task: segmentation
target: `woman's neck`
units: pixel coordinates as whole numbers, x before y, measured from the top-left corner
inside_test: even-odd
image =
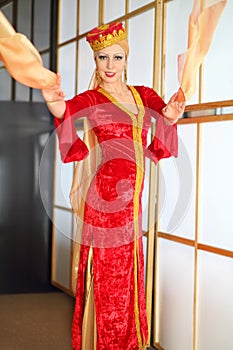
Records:
[[[110,93],[114,94],[114,93],[119,95],[124,94],[127,89],[127,87],[122,81],[111,83],[107,83],[102,81],[99,86],[105,90],[106,91]]]

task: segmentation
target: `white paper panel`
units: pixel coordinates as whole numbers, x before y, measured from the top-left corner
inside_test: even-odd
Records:
[[[195,235],[195,201],[196,189],[195,185],[196,177],[196,124],[190,124],[188,125],[182,125],[178,126],[179,143],[178,147],[179,151],[178,158],[174,158],[166,159],[161,161],[160,173],[159,196],[159,223],[158,230],[164,232],[170,233],[187,238],[194,239]]]
[[[166,7],[167,11],[166,28],[165,55],[165,99],[167,102],[174,92],[176,92],[179,86],[178,77],[178,70],[177,61],[178,55],[186,51],[187,50],[188,30],[188,21],[191,10],[192,10],[193,2],[193,1],[175,0],[167,2]],[[190,104],[197,103],[197,93],[187,102]]]
[[[73,163],[62,163],[60,156],[60,151],[59,153],[57,138],[56,141],[56,153],[55,172],[54,201],[54,205],[56,205],[61,206],[66,208],[70,208],[70,201],[69,196],[72,183],[73,175],[73,170],[74,166]]]
[[[193,284],[194,268],[193,264],[194,260],[194,249],[191,247],[161,239],[159,240],[159,279],[158,283],[159,301],[159,312],[158,316],[159,324],[159,342],[163,349],[170,350],[192,350],[193,310]]]
[[[58,25],[59,31],[59,35],[58,42],[61,43],[72,38],[76,36],[77,32],[77,0],[60,0],[59,3],[60,8],[59,9],[60,18],[59,19],[59,27]]]
[[[104,13],[105,17],[104,18],[104,22],[107,23],[115,20],[115,19],[120,17],[124,15],[125,13],[125,0],[117,0],[119,1],[113,0],[109,0],[104,2],[105,7],[104,9]]]
[[[4,81],[4,84],[1,84],[0,87],[0,100],[7,101],[11,100],[12,82],[11,76],[10,75],[7,71],[6,69],[1,69],[0,72],[0,77],[1,81]]]
[[[76,43],[72,43],[67,45],[66,45],[58,50],[58,72],[60,72],[62,77],[62,87],[65,93],[66,93],[66,97],[67,99],[73,97],[75,93],[76,71]]]
[[[79,21],[80,25],[79,28],[80,34],[90,31],[90,30],[98,25],[99,7],[99,1],[97,0],[96,1],[90,0],[80,0],[80,6]]]
[[[198,308],[198,341],[197,350],[218,350],[220,349],[229,350],[233,349],[233,339],[232,335],[233,315],[233,259],[228,258],[205,252],[200,252],[200,274]]]
[[[24,19],[27,19],[31,17],[32,5],[32,1],[30,0],[18,0],[17,3],[17,32],[22,33],[28,37],[29,39],[31,36],[31,25],[32,25],[31,21]]]
[[[83,39],[79,41],[78,52],[79,56],[78,57],[78,93],[82,92],[88,89],[91,79],[93,73],[95,69],[95,64],[94,59],[93,52],[89,45],[86,41],[86,39]]]
[[[153,83],[153,61],[154,39],[153,32],[154,34],[154,10],[150,10],[140,15],[136,16],[129,20],[129,25],[128,34],[130,47],[128,69],[128,83],[132,85],[143,85],[152,87]]]
[[[143,239],[143,246],[144,262],[144,274],[145,284],[146,282],[146,274],[147,258],[147,241],[148,243],[147,237],[144,236]]]
[[[8,17],[6,18],[11,22],[9,23],[13,23],[13,8],[14,10],[13,6],[14,6],[13,2],[9,2],[9,3],[3,6],[2,4],[1,7],[1,11],[3,12],[4,16]],[[22,2],[20,5],[22,6]]]
[[[233,163],[232,159],[233,141],[233,121],[221,121],[223,122],[207,123],[203,124],[202,142],[203,144],[202,155],[201,188],[202,188],[200,204],[201,219],[200,226],[200,241],[204,243],[230,250],[233,250],[233,217],[232,213],[233,203],[233,187],[232,183],[233,177]]]
[[[134,11],[135,9],[139,9],[138,8],[143,6],[153,1],[149,0],[129,0],[129,11]]]
[[[205,60],[204,71],[204,80],[203,84],[204,88],[204,98],[203,102],[219,101],[224,100],[232,100],[233,92],[233,72],[232,68],[233,56],[233,48],[232,44],[230,40],[233,36],[233,24],[232,20],[233,6],[233,1],[227,1],[227,3],[223,13],[221,17],[216,30],[208,53]]]
[[[33,0],[33,43],[39,52],[40,51],[45,50],[49,48],[50,42],[50,36],[47,34],[50,33],[50,1]],[[42,12],[43,13],[47,14],[45,16],[41,16]]]
[[[70,238],[72,234],[72,225],[71,227],[72,219],[72,214],[69,212],[54,208],[54,229],[53,236],[54,252],[53,261],[55,262],[54,267],[54,281],[58,283],[67,288],[70,288],[70,268],[71,246],[71,240]]]

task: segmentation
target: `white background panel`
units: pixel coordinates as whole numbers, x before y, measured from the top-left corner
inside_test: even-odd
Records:
[[[54,205],[56,205],[61,206],[66,208],[70,208],[70,201],[69,196],[72,183],[73,175],[73,167],[74,167],[73,163],[62,163],[60,156],[60,153],[58,147],[58,142],[56,142],[56,152],[55,173],[55,188],[54,201]]]
[[[58,30],[59,28],[58,39],[59,43],[61,43],[72,38],[76,36],[77,32],[77,0],[60,0],[59,3],[60,9],[59,14],[60,16]]]
[[[140,15],[136,16],[129,20],[128,34],[130,47],[128,67],[128,83],[131,85],[143,85],[152,87],[153,83],[153,62],[154,40],[154,10],[150,10]]]
[[[165,59],[165,99],[167,102],[174,92],[176,92],[179,86],[178,75],[178,65],[177,63],[178,55],[183,53],[187,50],[188,34],[188,21],[190,13],[192,9],[193,1],[174,0],[170,1],[166,4],[167,13],[166,28]],[[197,92],[188,102],[188,104],[197,103]]]
[[[179,139],[178,150],[178,158],[174,158],[166,159],[161,162],[160,173],[159,200],[159,231],[170,233],[187,238],[194,239],[195,235],[195,202],[196,188],[195,184],[196,176],[196,125],[192,124],[188,125],[182,125],[178,126],[178,135]]]
[[[120,17],[124,15],[125,13],[125,0],[121,0],[115,1],[117,0],[109,0],[104,2],[105,7],[104,10],[104,22],[106,23],[114,21],[115,19]]]
[[[204,70],[204,79],[203,83],[204,89],[204,102],[208,102],[226,100],[232,100],[233,92],[233,72],[232,68],[233,56],[233,48],[230,37],[231,39],[233,36],[233,23],[232,19],[233,7],[233,0],[228,0],[217,27],[208,53],[207,54],[205,59]]]
[[[162,239],[159,239],[159,270],[158,287],[159,299],[159,344],[166,350],[192,350],[193,298],[193,287],[194,265],[194,249],[190,247]]]
[[[91,81],[92,75],[94,73],[95,67],[93,52],[89,45],[86,41],[86,39],[83,39],[79,41],[78,52],[79,56],[78,57],[78,93],[82,92],[88,89],[89,85]]]
[[[149,0],[129,0],[129,11],[133,11],[153,1]]]
[[[71,227],[72,221],[72,214],[69,212],[54,208],[54,231],[53,240],[54,248],[54,254],[53,258],[55,262],[54,269],[54,280],[58,283],[67,288],[70,288],[70,269],[71,247],[71,241],[70,236],[71,238],[72,225]]]
[[[79,18],[80,24],[79,28],[80,34],[84,33],[89,31],[98,25],[99,4],[99,1],[87,0],[80,0],[80,9]]]
[[[58,70],[61,74],[62,81],[61,82],[62,88],[66,95],[66,99],[72,98],[73,97],[75,93],[76,73],[76,43],[71,43],[59,48],[58,53]]]
[[[205,252],[199,252],[200,256],[199,275],[200,279],[199,286],[198,311],[198,350],[221,350],[219,349],[229,350],[233,350],[233,339],[232,335],[233,315],[233,259]]]
[[[201,189],[200,212],[201,216],[200,229],[200,242],[207,244],[212,245],[233,251],[233,217],[232,213],[233,203],[233,187],[232,183],[233,175],[233,163],[232,159],[233,141],[233,121],[223,121],[214,123],[205,123],[202,127],[202,154]]]

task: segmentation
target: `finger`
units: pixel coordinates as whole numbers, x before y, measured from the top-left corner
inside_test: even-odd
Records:
[[[181,103],[180,104],[180,109],[184,109],[186,104],[183,102]]]
[[[169,102],[171,102],[171,103],[176,101],[177,96],[177,92],[173,94],[170,99]]]
[[[177,108],[182,109],[185,107],[185,103],[176,101],[174,104]]]

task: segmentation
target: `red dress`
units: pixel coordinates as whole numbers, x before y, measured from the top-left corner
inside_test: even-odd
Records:
[[[136,87],[129,86],[138,108],[138,114],[134,115],[104,90],[98,86],[95,90],[89,90],[68,101],[64,120],[55,119],[59,141],[61,157],[64,162],[79,161],[87,157],[89,152],[87,146],[78,137],[75,130],[75,120],[84,116],[88,118],[91,127],[97,137],[101,149],[102,159],[88,190],[86,197],[77,282],[76,303],[74,314],[72,330],[72,339],[73,349],[78,350],[82,348],[83,317],[85,300],[85,286],[88,256],[91,247],[93,254],[92,262],[93,268],[93,285],[97,332],[96,350],[131,350],[142,349],[148,342],[148,335],[145,298],[144,291],[144,261],[143,257],[141,217],[142,211],[141,198],[143,189],[145,156],[149,157],[156,162],[162,158],[177,156],[177,134],[176,125],[167,125],[160,111],[166,105],[155,91],[144,86]],[[147,135],[151,124],[152,118],[156,118],[156,134],[151,144],[147,148]]]

